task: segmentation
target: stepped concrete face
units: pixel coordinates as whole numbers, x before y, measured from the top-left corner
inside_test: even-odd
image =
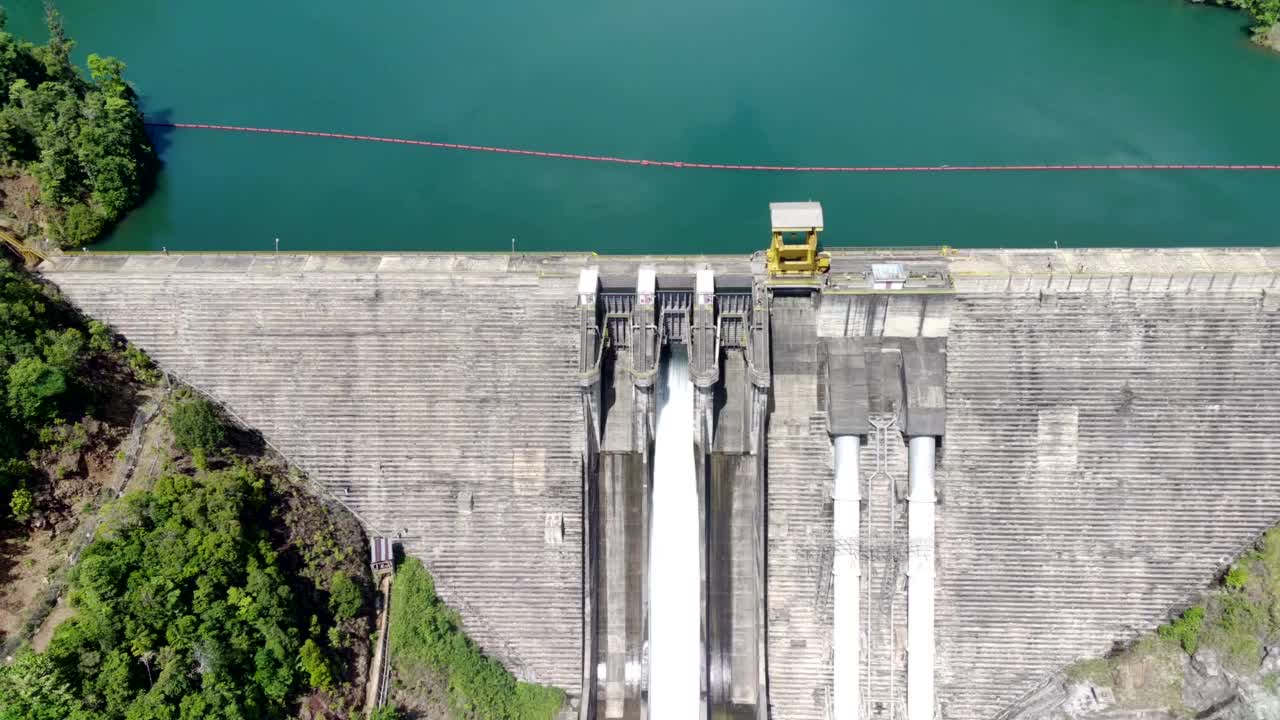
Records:
[[[360,257],[163,257],[78,258],[50,274],[73,302],[126,335],[169,371],[216,398],[360,516],[372,532],[396,538],[434,572],[441,597],[460,611],[470,636],[522,678],[569,688],[580,685],[582,648],[581,432],[582,419],[575,379],[575,298],[573,277],[540,277],[536,267],[512,268],[506,258]]]
[[[823,720],[832,692],[831,670],[832,606],[829,592],[833,537],[831,496],[834,479],[834,455],[827,433],[826,419],[817,395],[818,350],[814,301],[808,298],[778,298],[770,312],[773,353],[773,409],[769,419],[766,464],[767,504],[767,597],[769,697],[772,717]]]
[[[945,397],[907,387],[903,399],[945,415],[936,476],[935,686],[939,716],[956,720],[993,718],[1056,669],[1152,627],[1193,596],[1254,536],[1280,518],[1280,251],[974,251],[951,255],[835,253],[827,292],[818,300],[776,297],[771,312],[773,371],[766,460],[767,711],[777,720],[824,720],[832,697],[833,453],[826,398],[843,396],[818,371],[821,342],[918,342],[945,339]],[[358,514],[374,533],[392,535],[433,570],[443,599],[459,609],[469,634],[521,677],[579,692],[583,676],[583,546],[584,412],[579,388],[576,280],[579,268],[599,264],[602,275],[633,276],[641,260],[584,256],[88,256],[64,257],[41,269],[77,306],[116,328],[171,372],[215,397]],[[908,704],[905,648],[909,589],[892,548],[907,546],[907,426],[863,433],[860,612],[863,718],[905,718]],[[876,295],[863,282],[870,262],[904,262],[910,276],[901,292]],[[659,277],[692,275],[701,258],[649,258]],[[752,273],[760,264],[744,259],[715,259],[718,276]],[[925,277],[946,278],[945,287],[912,285]]]
[[[1230,292],[957,296],[948,341],[948,411],[939,480],[937,613],[938,693],[947,718],[989,718],[1052,671],[1073,660],[1106,653],[1114,639],[1126,639],[1164,619],[1169,609],[1190,600],[1254,535],[1280,519],[1280,315],[1260,292]]]

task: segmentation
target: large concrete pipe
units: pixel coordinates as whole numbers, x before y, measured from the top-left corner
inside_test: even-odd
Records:
[[[860,572],[859,551],[860,474],[859,466],[860,437],[844,435],[834,437],[835,465],[835,482],[833,502],[833,537],[835,548],[833,559],[834,616],[833,621],[833,701],[834,720],[859,720],[861,707],[860,668],[859,589]]]
[[[932,436],[918,436],[909,439],[909,529],[907,644],[907,698],[908,720],[933,720],[935,704],[934,671],[935,648],[934,623],[935,537],[935,487],[934,482],[936,438]]]

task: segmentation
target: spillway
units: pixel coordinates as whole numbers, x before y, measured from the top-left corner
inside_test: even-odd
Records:
[[[700,525],[693,442],[693,388],[689,377],[687,356],[682,347],[672,349],[660,389],[655,444],[651,509],[649,601],[649,644],[650,664],[649,705],[651,717],[675,720],[694,720],[699,717],[701,636],[699,539]]]

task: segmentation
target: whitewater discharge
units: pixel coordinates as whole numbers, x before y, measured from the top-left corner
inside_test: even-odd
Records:
[[[701,626],[700,621],[700,534],[693,439],[693,388],[689,377],[687,356],[681,347],[672,351],[659,392],[653,480],[650,550],[649,611],[650,637],[649,717],[665,720],[695,720],[699,719]]]

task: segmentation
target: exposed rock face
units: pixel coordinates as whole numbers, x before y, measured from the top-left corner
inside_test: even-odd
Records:
[[[1236,683],[1225,672],[1215,651],[1207,648],[1201,648],[1191,659],[1186,668],[1181,696],[1183,705],[1197,714],[1203,713],[1231,705],[1238,696]]]
[[[1088,680],[1073,681],[1063,676],[1055,677],[1002,716],[1000,720],[1175,720],[1192,717],[1202,720],[1269,720],[1280,717],[1280,646],[1268,646],[1257,670],[1246,675],[1239,675],[1226,668],[1215,650],[1202,648],[1191,658],[1182,657],[1180,675],[1168,665],[1144,662],[1116,672],[1117,688],[1105,687]],[[1149,707],[1149,702],[1143,702],[1143,689],[1167,684],[1181,685],[1181,707]]]
[[[1259,674],[1264,675],[1271,675],[1280,674],[1280,645],[1272,645],[1264,648],[1264,657],[1259,669]]]
[[[1280,23],[1277,23],[1271,27],[1269,31],[1260,36],[1262,44],[1280,52]]]

